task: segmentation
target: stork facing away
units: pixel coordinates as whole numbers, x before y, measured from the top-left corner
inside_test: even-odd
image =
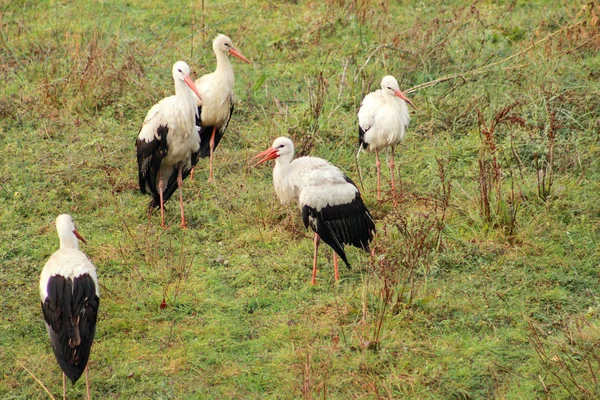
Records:
[[[41,307],[55,357],[63,373],[63,399],[66,399],[66,376],[74,384],[85,370],[87,398],[90,399],[90,391],[87,365],[93,340],[94,340],[99,302],[99,286],[95,267],[83,252],[78,249],[78,240],[85,241],[76,229],[72,217],[66,214],[57,216],[56,225],[60,243],[60,248],[52,254],[42,270],[39,287],[41,299]]]
[[[416,108],[410,99],[400,91],[398,83],[394,77],[387,75],[382,80],[380,89],[365,96],[358,111],[359,133],[359,149],[357,158],[361,150],[368,152],[376,151],[377,185],[377,199],[381,200],[380,167],[379,151],[391,146],[389,164],[391,175],[391,187],[395,192],[394,171],[394,148],[404,137],[410,121],[410,116],[406,103]]]
[[[289,138],[280,137],[275,140],[270,148],[254,157],[254,159],[260,158],[255,165],[274,159],[273,179],[275,191],[282,204],[296,202],[301,209],[303,222],[306,228],[310,226],[314,233],[314,254],[312,284],[316,284],[316,274],[318,246],[321,239],[334,250],[334,266],[335,280],[339,279],[337,256],[341,257],[345,264],[350,268],[344,249],[344,244],[352,245],[369,252],[369,245],[375,232],[375,225],[371,216],[362,199],[357,186],[340,169],[321,158],[307,156],[294,159],[294,144]]]
[[[175,95],[163,99],[149,110],[140,130],[136,143],[139,172],[139,185],[142,193],[152,195],[150,208],[160,207],[161,213],[161,226],[165,228],[164,217],[164,204],[179,187],[179,193],[181,220],[181,227],[187,227],[184,215],[182,192],[183,181],[189,174],[193,166],[197,163],[200,149],[200,139],[196,125],[198,114],[195,96],[202,97],[190,77],[190,68],[184,61],[178,61],[173,65],[172,72],[175,88]]]
[[[217,65],[214,72],[200,77],[195,83],[203,99],[197,100],[199,116],[200,138],[200,157],[204,158],[209,157],[209,182],[213,180],[213,153],[225,133],[234,109],[234,76],[233,69],[228,56],[232,55],[247,63],[252,64],[239,50],[234,47],[230,37],[220,34],[213,40],[213,49],[216,56]]]

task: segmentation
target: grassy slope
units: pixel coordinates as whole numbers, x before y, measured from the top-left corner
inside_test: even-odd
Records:
[[[37,282],[43,263],[58,246],[52,221],[59,213],[70,212],[89,243],[82,248],[97,266],[103,286],[100,320],[90,363],[93,395],[104,398],[245,398],[352,397],[469,398],[598,397],[594,374],[600,364],[598,307],[599,205],[600,104],[598,23],[593,10],[554,2],[431,2],[250,2],[205,3],[203,33],[201,3],[149,2],[21,2],[2,6],[2,78],[0,82],[1,235],[0,398],[45,397],[44,392],[21,366],[25,366],[55,394],[61,393],[59,369],[52,355],[39,308]],[[293,137],[300,153],[322,156],[340,166],[358,182],[355,160],[356,110],[361,98],[388,72],[405,88],[457,73],[463,74],[514,54],[562,26],[586,21],[500,65],[410,94],[417,106],[408,136],[398,151],[397,166],[403,189],[400,200],[375,201],[374,158],[369,155],[360,156],[366,202],[378,220],[377,259],[350,249],[352,272],[343,269],[340,284],[333,284],[328,250],[321,253],[318,287],[309,286],[313,242],[303,228],[296,208],[280,206],[271,187],[270,168],[248,169],[246,161],[282,134]],[[145,199],[137,190],[134,138],[149,106],[172,92],[171,64],[184,58],[199,76],[215,67],[210,43],[217,32],[226,33],[255,64],[251,67],[235,61],[237,106],[230,128],[216,155],[216,184],[207,184],[204,160],[184,191],[190,230],[179,230],[176,202],[170,202],[167,215],[173,227],[162,232],[156,213],[148,224]],[[502,197],[492,197],[492,216],[481,217],[478,161],[492,161],[482,150],[478,109],[489,129],[496,113],[516,101],[520,102],[494,130]],[[555,134],[554,179],[547,202],[538,199],[537,172],[549,149],[548,132]],[[381,300],[383,281],[396,288],[387,308]],[[441,181],[450,182],[451,191],[445,208]],[[72,397],[84,397],[84,384],[69,388]],[[517,206],[516,224],[510,224],[510,208]],[[381,335],[372,333],[382,317]],[[169,307],[158,309],[164,295]],[[446,169],[441,178],[437,158]]]

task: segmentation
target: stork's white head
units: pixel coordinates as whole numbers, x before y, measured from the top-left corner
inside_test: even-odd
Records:
[[[60,248],[73,248],[78,249],[78,245],[77,238],[85,243],[86,243],[85,239],[79,234],[75,227],[73,220],[71,216],[67,214],[60,214],[56,219],[56,227],[60,242]]]
[[[381,88],[383,92],[387,94],[392,96],[396,96],[405,101],[415,108],[416,108],[410,99],[406,97],[403,92],[400,91],[399,85],[396,79],[392,76],[388,75],[389,76],[384,76],[381,82]]]
[[[178,79],[183,81],[185,77],[190,75],[191,71],[190,67],[189,66],[186,62],[182,61],[177,61],[173,66],[172,70],[173,76],[174,79]]]
[[[187,63],[183,61],[178,61],[173,65],[172,72],[175,83],[176,89],[176,93],[180,85],[178,82],[184,82],[201,100],[202,98],[196,86],[190,77],[191,70]]]
[[[220,33],[213,41],[213,49],[216,54],[223,53],[227,55],[231,54],[232,55],[247,63],[251,64],[251,62],[238,50],[234,47],[232,42],[230,38]]]
[[[272,159],[276,159],[280,158],[290,163],[294,155],[294,147],[293,143],[289,138],[285,137],[280,137],[275,140],[270,148],[259,154],[253,158],[253,160],[262,157],[254,166],[255,166]]]

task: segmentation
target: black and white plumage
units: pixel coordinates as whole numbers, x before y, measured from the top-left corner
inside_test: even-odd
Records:
[[[395,190],[394,175],[394,148],[404,137],[410,121],[410,116],[406,103],[414,105],[400,90],[397,80],[392,76],[387,75],[382,80],[380,89],[365,96],[358,111],[359,133],[359,155],[361,150],[368,152],[376,151],[377,183],[377,198],[380,199],[380,168],[379,151],[391,146],[390,164],[392,190]]]
[[[220,33],[213,41],[213,47],[217,63],[215,71],[196,80],[195,84],[203,98],[197,101],[200,118],[198,123],[200,127],[200,158],[209,157],[209,181],[213,180],[213,153],[225,133],[234,109],[234,76],[233,69],[228,57],[232,55],[247,63],[252,64],[239,50],[234,47],[230,38]]]
[[[344,245],[352,245],[368,252],[375,230],[374,222],[360,195],[358,188],[341,170],[323,159],[315,157],[301,157],[294,160],[294,144],[289,138],[281,137],[276,139],[271,147],[253,158],[261,158],[256,165],[272,159],[276,159],[273,171],[274,188],[282,204],[296,202],[302,211],[302,216],[305,227],[310,227],[315,233],[315,248],[312,283],[316,284],[316,265],[319,240],[321,239],[334,249],[334,260],[335,276],[338,280],[337,255],[350,267],[344,249]]]
[[[178,61],[173,65],[172,72],[175,85],[175,95],[163,99],[149,110],[138,135],[136,143],[140,189],[142,193],[153,195],[149,207],[154,208],[161,207],[161,224],[164,228],[164,204],[179,187],[180,193],[181,226],[186,227],[183,208],[182,189],[183,181],[189,174],[193,166],[197,163],[200,146],[200,140],[196,124],[199,116],[195,96],[201,97],[190,75],[190,68],[184,61]]]
[[[95,267],[83,252],[78,249],[78,239],[84,241],[75,228],[71,215],[63,214],[57,217],[56,226],[60,242],[60,247],[49,259],[41,272],[40,285],[41,307],[53,350],[57,361],[63,372],[63,398],[66,391],[66,375],[74,384],[86,370],[86,385],[89,399],[89,385],[86,368],[93,340],[94,340],[99,302],[99,286]]]

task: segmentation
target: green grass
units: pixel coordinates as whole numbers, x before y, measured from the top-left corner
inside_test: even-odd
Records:
[[[89,364],[94,398],[449,398],[556,399],[600,397],[597,373],[600,366],[598,298],[600,246],[600,74],[599,3],[542,1],[365,1],[191,2],[107,1],[101,2],[8,2],[1,10],[0,168],[0,398],[22,399],[48,397],[33,375],[58,397],[61,391],[60,369],[54,360],[39,307],[38,280],[43,265],[58,245],[53,222],[58,213],[70,212],[88,243],[81,247],[95,264],[103,286],[97,334]],[[409,93],[416,106],[406,140],[396,149],[400,196],[376,202],[374,156],[360,155],[364,198],[376,220],[375,259],[353,248],[348,251],[353,270],[342,269],[339,284],[333,282],[330,251],[322,246],[317,287],[310,286],[313,237],[304,230],[297,206],[280,206],[272,187],[270,167],[249,168],[248,160],[281,135],[292,137],[299,153],[324,157],[339,166],[358,183],[356,111],[363,96],[377,87],[383,74],[393,74],[405,90],[449,75],[455,78]],[[180,230],[177,203],[167,203],[168,230],[161,229],[157,212],[147,221],[147,199],[138,192],[134,141],[148,108],[174,91],[169,69],[179,58],[188,62],[197,77],[215,68],[211,42],[217,33],[227,34],[254,65],[232,61],[236,75],[236,111],[215,157],[215,184],[207,183],[206,159],[200,162],[193,181],[185,181],[184,196],[189,230]],[[488,182],[489,215],[482,208],[480,180]],[[85,397],[84,383],[68,387],[69,398]],[[539,192],[539,173],[546,173],[545,193]],[[389,171],[384,167],[384,190],[389,187]],[[484,140],[487,129],[493,144]]]

